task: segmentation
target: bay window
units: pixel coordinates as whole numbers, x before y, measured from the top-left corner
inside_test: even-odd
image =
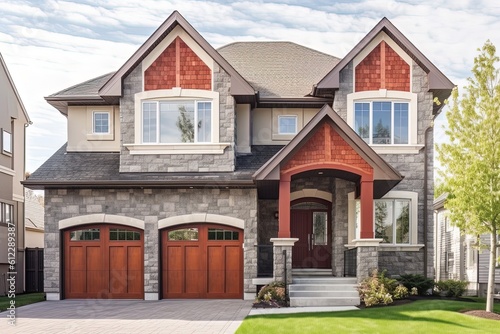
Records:
[[[354,102],[354,129],[359,136],[369,144],[379,145],[400,144],[409,144],[409,102],[380,101],[372,101],[368,102]]]
[[[142,143],[164,143],[168,144],[183,143],[204,143],[211,142],[212,132],[212,101],[188,100],[162,100],[156,101],[148,100],[142,102]]]

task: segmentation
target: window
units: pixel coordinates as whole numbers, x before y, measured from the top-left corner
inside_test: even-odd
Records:
[[[354,129],[358,135],[362,138],[369,144],[379,145],[400,144],[409,144],[409,102],[372,101],[370,102],[358,102],[354,103]]]
[[[93,133],[96,134],[106,134],[110,133],[110,114],[107,112],[93,112]]]
[[[147,100],[142,103],[142,143],[190,143],[211,142],[212,130],[212,102],[208,101],[178,100],[172,101],[173,100],[151,101]]]
[[[70,240],[73,241],[85,241],[100,240],[100,229],[98,228],[93,228],[89,229],[86,229],[78,230],[70,232]]]
[[[3,223],[8,225],[13,223],[14,219],[13,205],[8,204],[4,203],[0,203],[0,223]]]
[[[12,154],[12,134],[4,129],[2,129],[2,153],[11,154]]]
[[[198,239],[198,229],[196,228],[185,228],[183,229],[178,229],[173,231],[169,231],[168,234],[168,240],[173,241],[197,241]]]
[[[125,229],[110,229],[110,240],[125,240],[129,241],[134,240],[140,240],[140,232],[127,230]]]
[[[278,118],[278,132],[280,135],[295,134],[297,133],[297,116],[293,115],[279,115]]]
[[[467,267],[471,268],[475,267],[477,263],[477,250],[476,245],[475,245],[473,240],[468,240],[467,239],[465,253],[466,251],[466,261]]]
[[[239,232],[230,230],[217,229],[209,228],[208,231],[208,240],[239,240]]]
[[[314,240],[313,238],[314,245],[327,245],[327,238],[328,232],[327,225],[327,213],[325,212],[313,212],[313,232]]]
[[[445,252],[445,272],[448,273],[454,273],[454,253],[452,252]]]

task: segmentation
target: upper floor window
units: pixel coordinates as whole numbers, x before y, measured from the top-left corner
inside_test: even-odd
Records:
[[[153,101],[149,100],[142,103],[142,143],[192,143],[211,142],[212,132],[212,101],[184,100],[167,100]]]
[[[93,112],[93,133],[96,134],[106,134],[110,133],[110,113],[108,112]]]
[[[297,116],[295,115],[279,115],[278,118],[278,133],[281,135],[297,134]]]
[[[372,101],[370,102],[358,102],[354,103],[354,129],[358,135],[362,138],[369,144],[379,145],[398,144],[409,144],[409,102],[379,101]]]
[[[5,203],[0,203],[0,223],[3,223],[9,225],[13,223],[14,219],[14,214],[13,205],[12,205]]]
[[[2,153],[7,154],[12,154],[12,134],[6,130],[4,129],[2,129]]]

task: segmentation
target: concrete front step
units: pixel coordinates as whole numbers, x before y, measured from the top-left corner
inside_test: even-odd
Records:
[[[332,277],[332,270],[330,269],[292,269],[292,276],[295,277],[310,277],[319,276]]]
[[[347,284],[356,285],[357,283],[357,279],[355,278],[331,277],[293,277],[292,275],[292,283],[295,284]]]
[[[355,298],[341,297],[320,297],[316,298],[304,297],[295,297],[290,299],[290,307],[306,307],[329,306],[356,306],[360,304],[360,300],[359,297]]]
[[[289,294],[290,298],[301,297],[317,298],[318,297],[342,297],[357,298],[359,297],[359,293],[357,291],[353,290],[348,290],[350,291],[290,291]]]
[[[356,290],[356,284],[293,284],[289,286],[289,290],[292,291],[343,291]]]

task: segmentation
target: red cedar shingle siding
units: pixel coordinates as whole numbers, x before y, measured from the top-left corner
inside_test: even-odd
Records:
[[[211,70],[178,36],[162,53],[151,65],[145,72],[144,79],[145,81],[144,90],[170,89],[177,86],[177,81],[179,78],[180,87],[187,89],[194,89],[211,90]],[[176,74],[176,67],[178,60],[180,63],[180,71]],[[179,50],[176,49],[176,45],[179,45]],[[178,53],[179,59],[176,58]]]
[[[292,168],[312,163],[323,162],[334,162],[346,164],[354,166],[371,173],[373,172],[373,168],[335,131],[329,124],[324,123],[322,126],[308,141],[285,165],[281,170],[284,174],[285,173]],[[324,148],[330,146],[330,152]]]
[[[386,89],[390,90],[405,91],[410,91],[410,67],[390,46],[386,44],[385,56],[386,60],[385,63],[385,67]]]
[[[381,43],[371,51],[366,58],[361,61],[356,67],[355,72],[355,92],[377,90],[384,88],[389,90],[406,91],[410,91],[410,67],[390,46],[385,43]],[[385,54],[385,59],[381,60],[381,54]],[[381,47],[385,48],[385,52],[381,52]],[[384,71],[385,76],[380,74]],[[385,78],[384,82],[381,81]]]

